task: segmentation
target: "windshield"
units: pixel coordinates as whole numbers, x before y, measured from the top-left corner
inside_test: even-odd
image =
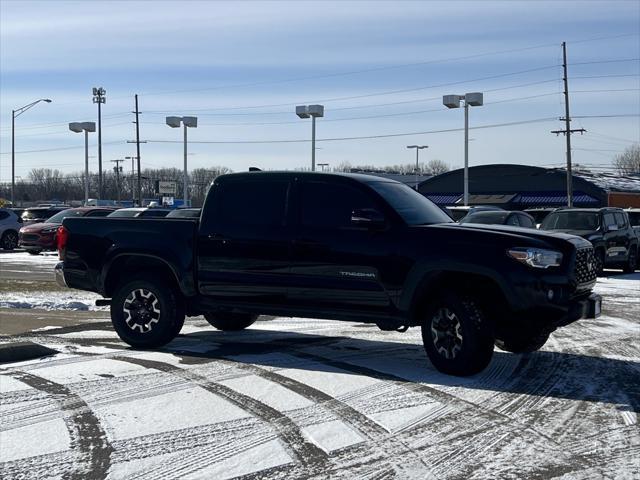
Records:
[[[136,210],[122,209],[121,210],[117,210],[106,216],[109,217],[135,217],[142,210],[134,209]]]
[[[64,210],[47,219],[45,223],[57,223],[61,224],[64,218],[70,217],[74,217],[83,216],[84,211],[80,210]]]
[[[409,225],[416,225],[446,223],[452,223],[452,219],[432,202],[422,195],[404,184],[388,182],[374,182],[370,184],[372,188],[384,198],[390,205],[403,219]]]
[[[599,213],[592,212],[564,211],[566,212],[555,212],[548,215],[543,222],[540,229],[549,230],[597,230],[599,226]]]
[[[459,223],[494,224],[502,224],[509,212],[482,212],[475,214],[471,213],[459,221]]]

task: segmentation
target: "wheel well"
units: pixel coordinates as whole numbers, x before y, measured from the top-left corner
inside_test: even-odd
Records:
[[[104,293],[105,297],[110,298],[114,294],[118,284],[124,280],[128,280],[134,275],[138,276],[142,274],[147,275],[154,279],[162,279],[179,294],[180,288],[176,276],[170,267],[163,261],[153,257],[138,255],[128,255],[119,257],[113,262],[108,271],[104,281]]]
[[[0,236],[0,238],[3,238],[7,233],[11,233],[12,232],[17,234],[19,233],[15,230],[10,228],[6,230]]]
[[[430,276],[424,279],[416,290],[411,313],[412,325],[419,325],[421,316],[444,294],[453,292],[460,295],[473,297],[480,305],[487,315],[491,317],[496,324],[501,323],[504,316],[510,309],[509,304],[498,283],[489,277],[479,274],[443,271]]]

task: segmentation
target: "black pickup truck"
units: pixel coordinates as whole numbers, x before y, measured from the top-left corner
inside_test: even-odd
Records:
[[[199,220],[65,218],[58,234],[61,263],[56,266],[58,282],[69,287],[97,292],[109,300],[114,328],[124,341],[136,348],[157,348],[171,341],[179,332],[186,316],[202,315],[219,330],[241,330],[252,324],[260,314],[342,320],[373,323],[383,330],[401,330],[420,325],[425,350],[438,371],[456,375],[469,375],[483,370],[490,361],[495,343],[506,351],[525,352],[541,348],[551,332],[578,319],[596,317],[600,314],[601,298],[591,292],[596,280],[593,248],[588,241],[575,236],[504,226],[458,225],[430,201],[402,183],[365,175],[282,172],[252,172],[219,176],[210,189]]]

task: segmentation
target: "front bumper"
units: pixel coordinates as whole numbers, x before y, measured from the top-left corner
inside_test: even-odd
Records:
[[[602,298],[599,294],[592,293],[588,297],[571,303],[567,315],[557,323],[556,327],[558,327],[566,325],[581,319],[593,319],[599,317],[601,314],[602,302]]]
[[[56,283],[60,286],[63,287],[68,287],[67,283],[64,276],[64,262],[61,262],[57,263],[54,269]]]

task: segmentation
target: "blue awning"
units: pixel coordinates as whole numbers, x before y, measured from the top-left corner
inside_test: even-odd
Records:
[[[426,194],[425,196],[434,203],[438,205],[453,205],[461,198],[461,194]]]

